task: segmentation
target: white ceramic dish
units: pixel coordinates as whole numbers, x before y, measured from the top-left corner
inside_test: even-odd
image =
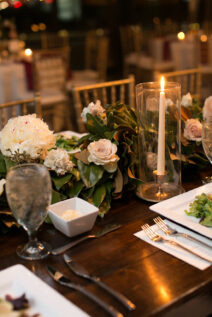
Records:
[[[98,214],[98,208],[84,200],[80,198],[77,197],[69,199],[50,205],[48,209],[49,215],[56,229],[57,229],[66,235],[72,237],[85,232],[91,230],[94,225],[96,218]],[[79,211],[82,215],[82,216],[69,220],[70,221],[65,220],[61,217],[64,212],[70,209]]]
[[[67,131],[69,130],[65,131],[64,131],[56,133],[54,134],[57,136],[59,135],[64,137],[67,138],[67,139],[73,137],[71,136],[75,136],[81,138],[83,136],[87,135],[87,133],[79,133],[72,131]]]
[[[72,131],[64,131],[56,133],[53,135],[58,136],[62,136],[67,139],[68,139],[74,136],[80,138],[88,134],[86,133],[79,133]],[[66,152],[73,154],[76,153],[80,151],[81,150],[77,148],[77,149],[69,151]]]
[[[10,267],[1,271],[0,272],[0,298],[5,298],[6,293],[12,295],[10,296],[16,297],[21,295],[25,292],[26,297],[29,301],[30,307],[27,311],[30,315],[37,313],[40,313],[42,317],[68,317],[72,316],[77,317],[84,317],[89,316],[84,312],[44,282],[25,267],[25,266],[19,264]]]
[[[209,183],[192,190],[171,198],[150,206],[150,209],[165,217],[193,230],[211,239],[212,239],[212,228],[207,227],[199,224],[199,219],[186,215],[185,210],[189,210],[189,204],[194,201],[196,195],[199,195],[203,193],[212,194],[212,183]]]

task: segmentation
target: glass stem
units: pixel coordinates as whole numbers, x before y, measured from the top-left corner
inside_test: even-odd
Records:
[[[29,230],[28,232],[29,240],[29,244],[33,245],[37,244],[37,240],[38,241],[36,236],[36,232],[34,231],[30,232]]]

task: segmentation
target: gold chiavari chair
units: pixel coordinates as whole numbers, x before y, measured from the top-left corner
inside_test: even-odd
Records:
[[[68,47],[63,48],[43,50],[37,50],[33,52],[33,74],[34,84],[35,90],[40,92],[41,96],[41,102],[43,115],[45,120],[50,126],[55,131],[59,131],[64,128],[64,124],[65,126],[70,129],[70,122],[67,122],[68,118],[67,114],[68,108],[67,104],[69,100],[67,89],[66,89],[69,67],[69,56],[70,52]]]
[[[140,53],[141,55],[142,49],[143,32],[140,25],[126,25],[124,26],[120,26],[119,31],[120,29],[120,35],[121,45],[123,57],[124,75],[126,76],[129,74],[130,70],[130,66],[137,67],[137,63]]]
[[[73,95],[73,99],[76,118],[77,127],[78,131],[82,132],[85,131],[85,126],[83,122],[81,117],[81,113],[84,107],[88,106],[89,102],[94,102],[99,99],[102,104],[112,104],[118,101],[128,104],[130,107],[134,108],[135,102],[135,80],[133,75],[130,75],[129,78],[120,80],[106,82],[83,86],[77,87],[73,87],[72,91]]]
[[[26,115],[32,113],[36,113],[41,119],[42,115],[42,111],[40,99],[40,94],[36,93],[34,98],[32,98],[20,100],[0,104],[0,127],[3,128],[7,122],[9,118],[18,116],[19,115]]]
[[[173,81],[177,82],[181,84],[181,89],[182,95],[186,94],[190,92],[192,96],[197,98],[200,100],[202,96],[201,94],[202,80],[202,75],[201,68],[195,68],[191,69],[176,71],[164,73],[155,73],[155,80],[159,80],[161,76],[165,76],[163,77],[168,81]]]
[[[94,30],[86,32],[85,40],[85,53],[84,68],[81,70],[72,70],[71,75],[72,73],[72,77],[67,84],[67,88],[71,91],[73,86],[83,86],[97,83],[106,81],[107,74],[108,60],[109,41],[109,37],[103,31],[98,33],[98,30]]]
[[[44,32],[42,33],[41,34],[41,48],[44,49],[53,49],[57,48],[68,47],[69,45],[69,37],[68,33],[62,34],[56,33],[52,33]]]

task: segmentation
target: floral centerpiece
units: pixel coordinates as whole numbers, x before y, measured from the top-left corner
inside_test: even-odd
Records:
[[[206,98],[203,108],[200,104],[197,99],[192,99],[190,93],[182,97],[181,108],[182,130],[183,130],[181,142],[182,160],[184,168],[192,167],[203,168],[210,164],[205,155],[202,145],[201,139],[202,125],[202,120],[212,113],[212,96]]]
[[[79,139],[66,140],[62,137],[56,137],[46,124],[34,114],[10,119],[5,127],[1,130],[0,141],[0,201],[1,205],[6,203],[4,188],[6,172],[11,166],[28,162],[37,162],[45,165],[50,171],[52,182],[52,203],[76,196],[81,197],[99,207],[99,215],[103,216],[110,209],[112,198],[119,198],[127,191],[134,190],[142,181],[137,178],[138,154],[138,130],[136,112],[126,105],[119,103],[102,106],[98,100],[96,103],[91,103],[82,110],[82,119],[85,123],[88,133]],[[188,94],[182,98],[182,159],[184,167],[193,166],[203,167],[207,165],[208,161],[204,153],[201,142],[201,122],[203,117],[212,112],[212,96],[206,99],[203,109],[197,101]],[[71,144],[72,148],[80,149],[75,153],[70,153],[65,149]]]
[[[80,150],[76,153],[69,153],[64,149],[56,146],[58,143],[54,134],[42,120],[33,115],[22,116],[10,119],[1,132],[0,139],[0,176],[4,180],[8,168],[16,164],[20,164],[28,162],[37,162],[43,164],[49,169],[51,176],[53,189],[52,192],[52,203],[75,196],[79,196],[99,207],[99,215],[103,216],[110,208],[112,198],[121,197],[125,190],[134,190],[137,185],[140,181],[135,177],[137,154],[137,125],[135,112],[127,106],[119,103],[102,107],[99,101],[96,103],[91,103],[82,111],[82,117],[86,125],[88,133],[80,139],[75,141],[75,146]],[[1,198],[1,202],[5,202],[4,195]]]

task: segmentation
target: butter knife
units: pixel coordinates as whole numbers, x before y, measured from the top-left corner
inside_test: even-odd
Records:
[[[69,249],[75,246],[83,241],[84,241],[91,238],[97,238],[103,236],[108,233],[113,231],[121,227],[121,225],[113,224],[114,225],[109,225],[104,228],[96,233],[94,234],[92,234],[86,235],[80,238],[65,245],[51,250],[51,254],[55,255],[59,255],[59,254],[63,253]]]
[[[47,266],[47,270],[50,276],[57,282],[62,285],[78,291],[80,292],[92,300],[100,306],[106,311],[114,317],[124,317],[123,314],[116,310],[113,306],[109,305],[103,301],[98,297],[80,285],[72,282],[68,277],[64,276],[61,272],[57,271],[52,267],[51,266]]]
[[[89,274],[87,270],[78,263],[74,261],[66,254],[65,253],[63,257],[65,262],[71,270],[73,272],[77,275],[92,281],[101,287],[116,298],[118,300],[130,311],[135,310],[136,306],[128,299],[122,294],[121,294],[110,287],[101,281],[99,277],[95,276]]]

